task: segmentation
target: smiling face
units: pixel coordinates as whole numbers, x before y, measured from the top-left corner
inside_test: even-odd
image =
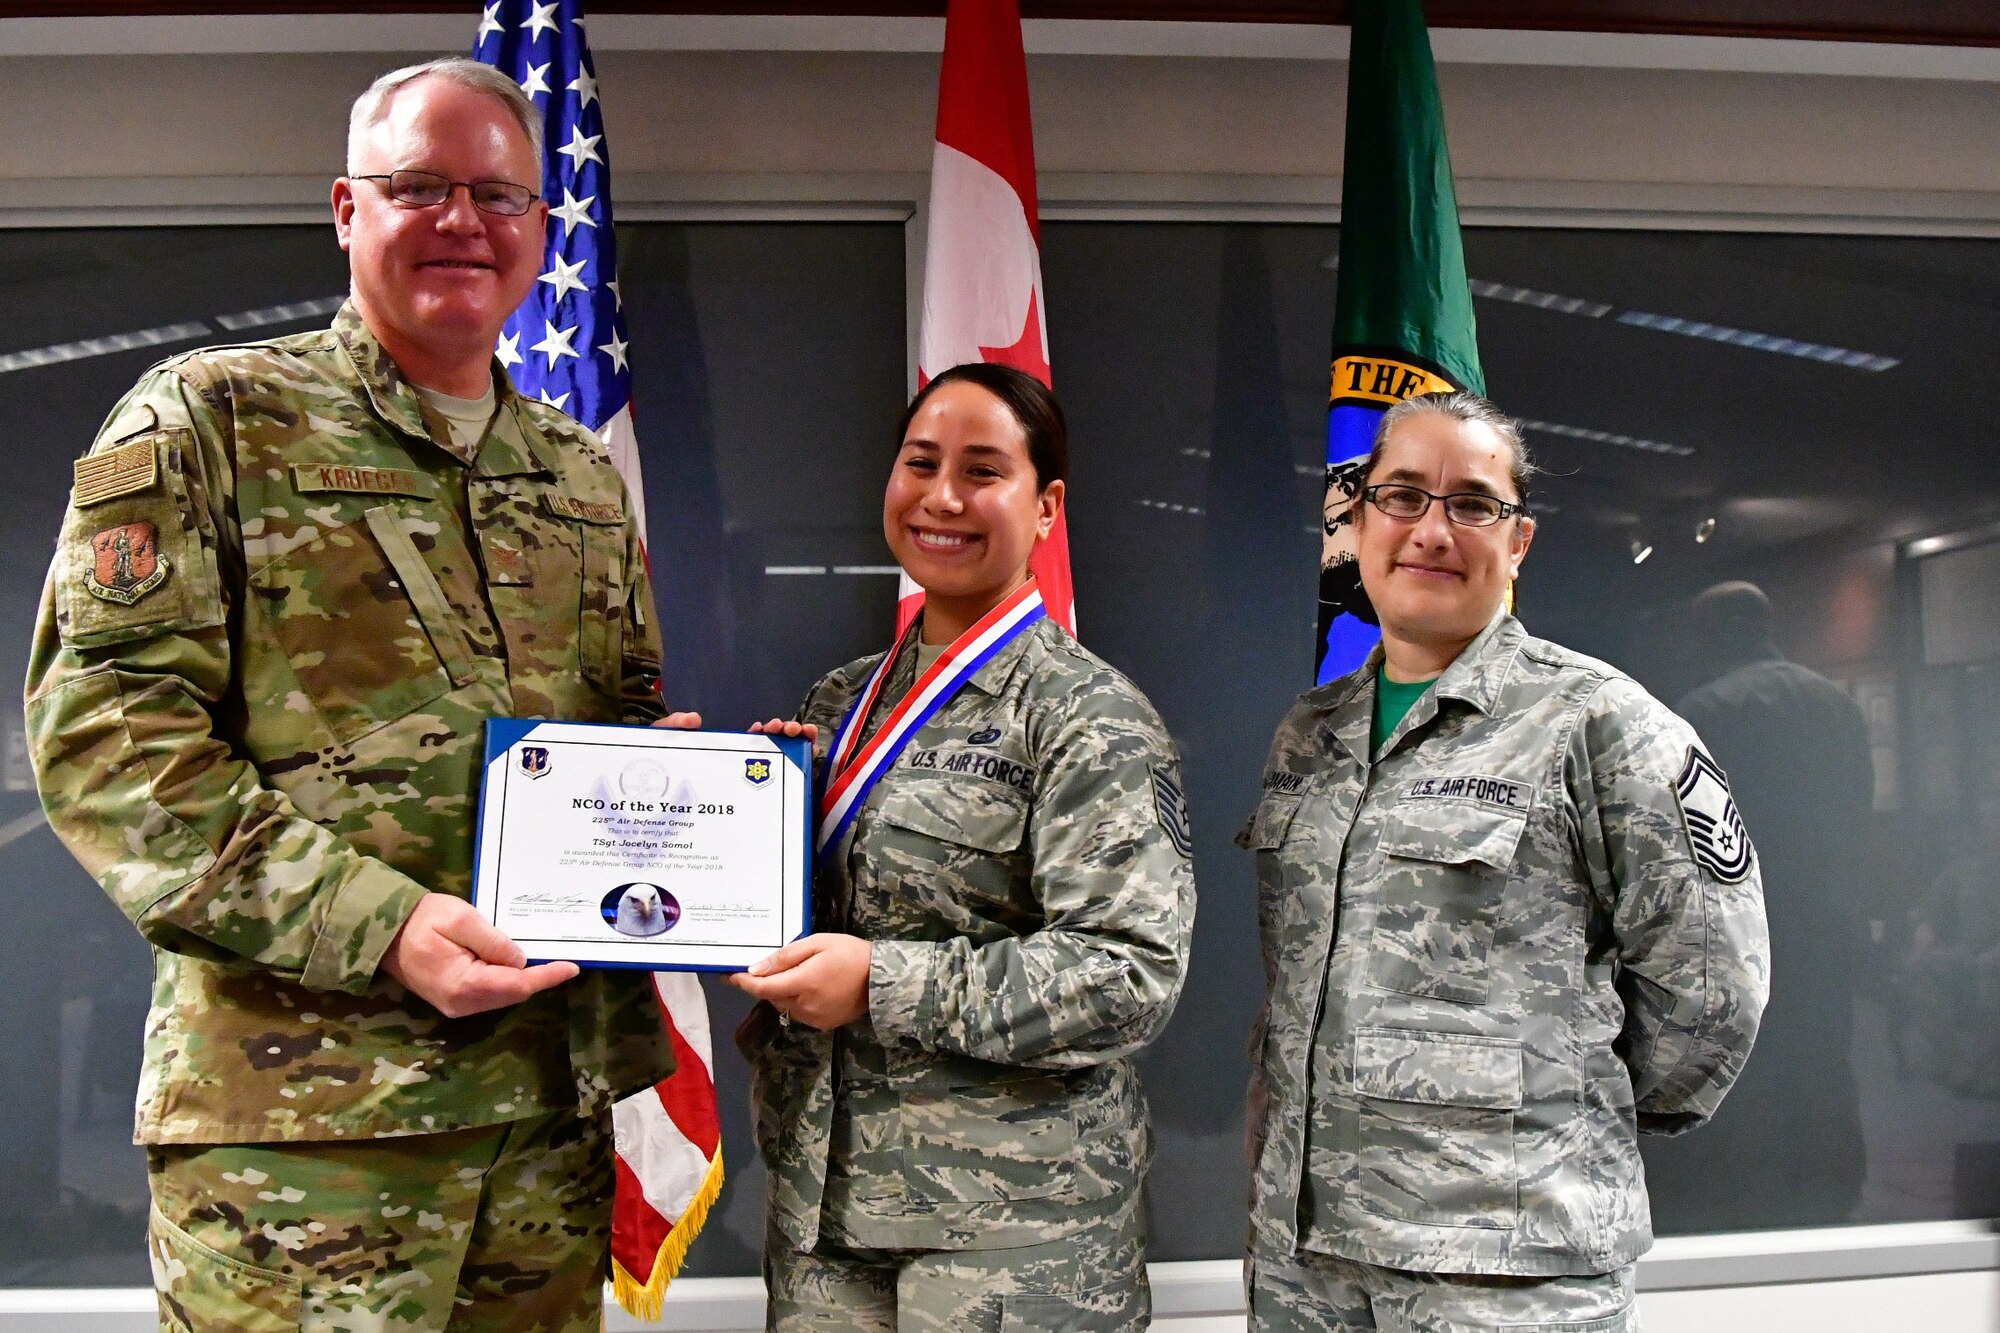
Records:
[[[483,377],[501,327],[534,285],[542,255],[547,204],[538,199],[522,217],[498,217],[474,209],[467,190],[455,188],[445,204],[430,208],[402,208],[387,196],[386,182],[343,178],[334,185],[333,202],[338,240],[350,257],[355,303],[368,326],[408,377],[427,387],[453,392],[469,378]],[[366,137],[353,171],[372,176],[410,167],[456,181],[505,180],[539,191],[541,173],[526,135],[501,100],[440,77],[426,77],[399,89]]]
[[[1524,516],[1508,517],[1489,527],[1465,527],[1447,520],[1442,504],[1434,502],[1418,520],[1397,520],[1363,501],[1354,506],[1360,579],[1379,616],[1385,639],[1420,645],[1446,663],[1483,630],[1502,603],[1510,582],[1516,577],[1533,535],[1533,520]],[[1479,491],[1513,503],[1522,500],[1511,478],[1512,447],[1484,422],[1465,422],[1441,412],[1423,410],[1394,427],[1364,485],[1399,481],[1439,495]]]
[[[1062,504],[1063,481],[1040,487],[1022,426],[1002,400],[977,384],[960,381],[936,389],[923,403],[907,428],[884,496],[884,535],[899,564],[926,593],[925,638],[936,643],[938,631],[954,638],[1026,580],[1029,554],[1051,529]]]

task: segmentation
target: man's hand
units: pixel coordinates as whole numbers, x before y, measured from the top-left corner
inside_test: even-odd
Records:
[[[650,726],[689,730],[699,730],[702,723],[701,715],[695,711],[671,712],[664,717],[653,722]]]
[[[514,1005],[541,991],[575,978],[580,970],[574,962],[562,961],[527,966],[524,951],[465,901],[449,894],[429,893],[422,898],[390,946],[381,964],[384,971],[447,1017],[456,1018]]]
[[[747,973],[730,974],[729,983],[759,999],[769,1001],[785,1019],[799,1021],[821,1030],[834,1030],[867,1014],[871,945],[867,940],[844,934],[814,934],[787,945],[753,965]]]
[[[799,722],[795,720],[773,718],[763,722],[754,722],[746,729],[753,734],[771,734],[794,738],[803,736],[810,743],[816,743],[818,730],[816,724]]]

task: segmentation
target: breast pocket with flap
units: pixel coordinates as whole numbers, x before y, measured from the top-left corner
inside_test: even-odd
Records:
[[[1527,815],[1470,803],[1410,801],[1389,812],[1380,839],[1383,867],[1369,891],[1374,901],[1373,930],[1369,940],[1368,982],[1387,990],[1473,1004],[1485,1004],[1489,990],[1488,951]]]

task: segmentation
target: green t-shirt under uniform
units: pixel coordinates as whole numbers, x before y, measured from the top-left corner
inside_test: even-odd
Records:
[[[1379,752],[1384,742],[1400,723],[1413,705],[1434,684],[1433,680],[1405,683],[1391,680],[1379,665],[1376,676],[1376,690],[1371,733],[1371,754]]]

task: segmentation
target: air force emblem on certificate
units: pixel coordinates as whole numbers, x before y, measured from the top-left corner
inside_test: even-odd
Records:
[[[763,758],[753,758],[744,760],[744,778],[752,787],[760,787],[769,782],[773,772],[771,760]]]
[[[550,752],[546,746],[523,746],[518,750],[520,771],[527,777],[537,779],[547,776],[550,770]]]
[[[1677,797],[1695,861],[1723,883],[1742,882],[1752,865],[1752,846],[1723,772],[1700,748],[1691,745],[1676,784]]]

